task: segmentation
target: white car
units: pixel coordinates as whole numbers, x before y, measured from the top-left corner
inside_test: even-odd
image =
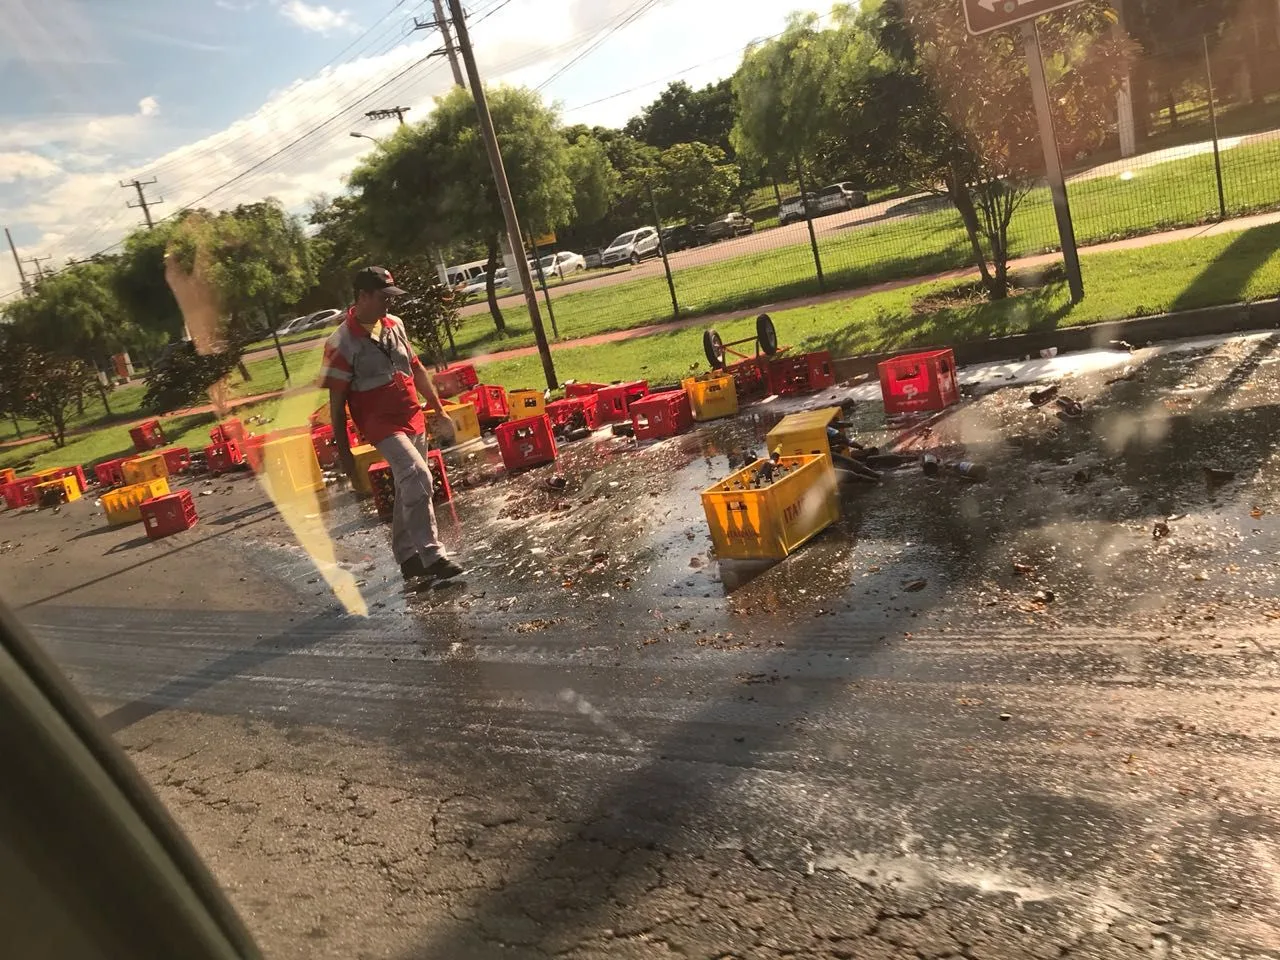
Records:
[[[474,279],[462,288],[462,292],[467,295],[485,292],[487,288],[487,274],[482,274],[474,278]]]
[[[297,332],[322,328],[336,323],[338,319],[345,311],[331,308],[314,313],[303,318],[303,322],[294,327],[291,332]]]
[[[867,197],[865,193],[855,189],[852,183],[842,182],[823,187],[817,194],[818,213],[824,214],[842,211],[847,211],[867,204]]]
[[[645,258],[660,255],[658,229],[651,226],[646,226],[621,235],[614,240],[604,252],[602,258],[602,266],[607,268],[625,263],[638,264]]]
[[[276,335],[283,336],[300,329],[300,325],[308,319],[306,315],[294,318],[281,326],[275,331]]]
[[[557,276],[563,279],[570,274],[587,270],[585,258],[578,254],[566,251],[546,256],[539,261],[542,270],[546,276]]]

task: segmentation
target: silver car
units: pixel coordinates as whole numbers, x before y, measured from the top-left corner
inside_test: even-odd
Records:
[[[829,185],[821,189],[817,195],[818,213],[825,214],[849,210],[866,205],[867,197],[865,193],[855,189],[852,183],[842,182]]]
[[[659,236],[657,228],[647,226],[619,235],[602,254],[602,266],[607,268],[626,263],[639,264],[642,260],[659,254]]]

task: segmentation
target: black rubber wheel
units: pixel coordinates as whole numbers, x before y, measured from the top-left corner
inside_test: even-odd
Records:
[[[757,340],[761,350],[766,354],[771,356],[777,353],[778,345],[776,330],[772,320],[768,314],[761,314],[756,320]]]
[[[640,265],[641,260],[640,256],[636,253],[633,253],[630,259],[631,264],[634,266]]]
[[[725,349],[718,333],[713,329],[709,329],[704,332],[703,340],[704,352],[712,369],[723,369],[725,365]]]

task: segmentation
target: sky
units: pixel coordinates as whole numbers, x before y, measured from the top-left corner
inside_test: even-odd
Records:
[[[22,258],[50,256],[45,269],[110,247],[142,222],[135,191],[121,181],[156,179],[146,190],[158,219],[191,204],[218,209],[271,196],[299,211],[310,197],[342,191],[344,176],[373,143],[349,136],[352,130],[375,137],[389,133],[396,120],[369,121],[365,110],[408,105],[407,120],[424,118],[453,81],[444,57],[423,59],[441,44],[437,31],[413,29],[414,19],[432,21],[431,2],[401,0],[0,0],[0,88],[19,92],[0,107],[0,225],[9,227]],[[699,87],[733,73],[747,43],[780,32],[792,10],[828,11],[832,1],[776,0],[464,0],[480,71],[486,82],[537,86],[568,122],[621,126],[676,78]],[[20,283],[12,257],[0,249],[0,300],[15,293]]]

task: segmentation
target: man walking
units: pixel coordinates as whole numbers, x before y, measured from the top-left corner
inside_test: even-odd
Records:
[[[341,464],[349,477],[354,477],[355,467],[346,432],[347,410],[364,440],[375,446],[392,470],[396,494],[392,530],[392,549],[406,582],[417,580],[442,581],[462,575],[464,569],[447,557],[438,539],[433,503],[434,483],[426,457],[427,439],[419,393],[438,414],[448,442],[452,442],[452,426],[399,320],[386,312],[391,298],[404,294],[385,267],[373,266],[360,270],[352,280],[356,299],[345,319],[326,341],[320,383],[329,390],[331,419]]]

